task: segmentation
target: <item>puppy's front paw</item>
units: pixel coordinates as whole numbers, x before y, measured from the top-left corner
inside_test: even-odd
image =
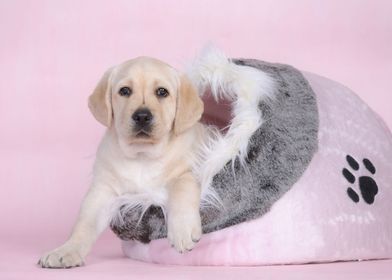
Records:
[[[38,266],[39,265],[44,268],[68,268],[80,266],[84,265],[83,260],[81,255],[75,246],[69,245],[64,245],[46,254],[44,254],[38,262]]]
[[[195,214],[191,214],[185,215],[186,214],[178,215],[178,214],[168,218],[168,239],[170,243],[177,251],[181,253],[192,250],[197,242],[200,240],[202,233],[201,221],[199,213]]]

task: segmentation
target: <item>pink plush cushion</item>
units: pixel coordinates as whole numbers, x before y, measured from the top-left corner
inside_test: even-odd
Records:
[[[283,264],[348,260],[392,258],[392,213],[391,209],[392,193],[392,139],[390,131],[372,110],[347,88],[337,83],[310,73],[304,73],[317,95],[320,116],[319,149],[303,176],[273,207],[270,212],[258,219],[204,235],[202,239],[192,251],[181,255],[171,248],[167,240],[156,240],[147,245],[131,241],[123,242],[124,253],[131,258],[155,263],[193,265],[250,265]],[[374,188],[374,182],[379,187],[373,203],[369,198],[364,200],[359,187],[359,182],[368,184],[366,188]],[[355,182],[351,185],[342,173],[343,167],[355,175]],[[355,171],[346,160],[348,154],[360,164],[359,170]],[[376,169],[374,174],[364,166],[363,162],[365,158],[370,160]],[[351,187],[350,198],[347,189]]]

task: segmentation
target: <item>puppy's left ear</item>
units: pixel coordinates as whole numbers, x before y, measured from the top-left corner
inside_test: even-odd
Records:
[[[110,79],[112,71],[112,67],[106,71],[101,79],[98,83],[92,94],[89,97],[88,102],[88,106],[95,119],[99,121],[99,122],[107,127],[110,127],[112,120],[112,109],[111,98]]]
[[[186,76],[182,76],[180,80],[180,88],[177,97],[177,105],[175,118],[174,123],[174,132],[177,136],[191,127],[199,121],[203,112],[204,108],[203,102],[199,96],[197,91],[191,82]]]

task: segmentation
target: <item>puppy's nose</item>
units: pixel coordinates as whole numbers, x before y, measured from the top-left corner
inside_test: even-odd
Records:
[[[132,118],[137,125],[142,128],[147,126],[151,124],[153,117],[153,116],[150,110],[146,108],[144,108],[136,110],[132,116]]]

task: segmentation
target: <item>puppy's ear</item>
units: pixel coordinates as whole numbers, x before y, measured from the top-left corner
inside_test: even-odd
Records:
[[[180,82],[180,87],[177,98],[177,105],[175,118],[174,123],[174,134],[178,135],[185,131],[194,125],[200,119],[204,109],[204,105],[203,102],[199,96],[196,89],[188,78],[182,75]]]
[[[108,127],[110,127],[112,120],[112,111],[111,98],[110,79],[112,71],[112,67],[106,71],[101,79],[98,83],[92,94],[89,97],[88,102],[88,106],[90,110],[97,121],[98,120],[102,124]]]

